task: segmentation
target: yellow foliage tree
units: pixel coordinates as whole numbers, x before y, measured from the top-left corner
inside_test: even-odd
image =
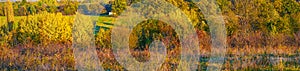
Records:
[[[9,1],[11,0],[7,0],[6,5],[6,9],[5,7],[6,10],[5,11],[7,19],[7,21],[9,28],[8,30],[11,31],[13,27],[14,17],[13,7],[11,2]]]

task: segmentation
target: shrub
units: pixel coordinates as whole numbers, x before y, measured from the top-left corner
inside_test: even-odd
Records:
[[[48,43],[49,42],[62,42],[64,43],[71,42],[72,34],[72,30],[73,18],[68,16],[64,16],[60,13],[54,14],[43,12],[45,13],[34,15],[28,16],[22,19],[21,20],[19,23],[20,26],[18,30],[19,30],[18,33],[19,36],[18,40],[22,42],[28,39],[32,39],[36,42]]]

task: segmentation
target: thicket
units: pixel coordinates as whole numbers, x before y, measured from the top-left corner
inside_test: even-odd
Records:
[[[32,41],[38,44],[42,43],[43,44],[47,44],[55,42],[56,43],[71,43],[72,33],[72,25],[74,21],[74,18],[71,16],[65,16],[61,14],[63,13],[53,13],[41,12],[43,13],[28,16],[24,17],[21,17],[21,19],[13,24],[14,26],[12,32],[7,32],[6,30],[2,29],[0,31],[2,32],[1,36],[5,38],[1,38],[1,41],[5,41],[9,43],[16,41],[18,41],[14,43],[18,43],[20,44],[24,42],[30,42]],[[7,28],[7,26],[5,24],[1,27],[3,28]],[[13,38],[11,37],[15,37],[15,39]]]

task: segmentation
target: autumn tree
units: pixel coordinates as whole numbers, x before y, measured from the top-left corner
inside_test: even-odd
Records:
[[[8,26],[9,27],[8,30],[11,31],[13,27],[14,19],[14,13],[12,3],[11,4],[10,0],[7,0],[6,5],[6,14]]]

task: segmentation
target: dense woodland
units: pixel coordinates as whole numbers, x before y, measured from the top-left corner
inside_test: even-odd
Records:
[[[60,1],[52,0],[40,0],[36,2],[27,2],[24,0],[20,2],[6,2],[0,3],[0,62],[0,69],[9,70],[35,70],[39,69],[52,70],[74,70],[74,56],[72,56],[72,42],[76,40],[72,39],[73,26],[76,15],[84,12],[85,15],[99,16],[97,24],[113,24],[114,20],[125,10],[131,5],[140,1],[141,0],[115,0],[103,3],[85,4],[93,1],[79,2],[64,0]],[[299,0],[217,0],[217,3],[221,9],[227,30],[227,58],[224,63],[222,70],[300,70],[299,57],[291,61],[282,61],[276,64],[272,64],[270,60],[270,56],[291,58],[299,56],[300,48],[300,4]],[[150,56],[149,49],[149,45],[154,40],[162,40],[167,46],[169,57],[163,65],[162,70],[175,70],[178,65],[179,48],[180,44],[178,40],[178,36],[171,27],[167,24],[158,20],[147,20],[137,26],[131,35],[129,43],[132,51],[138,51],[132,54],[137,60],[142,62],[148,60]],[[190,0],[164,0],[181,9],[188,17],[192,22],[194,27],[198,34],[202,57],[201,58],[208,58],[211,45],[210,29],[204,16],[199,8]],[[124,70],[124,68],[117,63],[113,56],[111,48],[111,28],[98,30],[95,35],[98,54],[99,58],[103,61],[103,67],[107,70]],[[204,70],[207,65],[207,60],[199,60],[199,70]],[[103,15],[110,11],[111,11],[117,14],[112,16]],[[84,27],[87,28],[96,28],[94,27]],[[158,10],[154,8],[150,10]]]

